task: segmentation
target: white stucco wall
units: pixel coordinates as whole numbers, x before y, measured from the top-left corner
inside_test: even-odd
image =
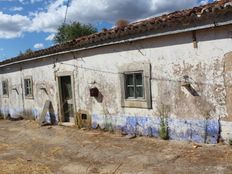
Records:
[[[103,114],[105,112],[103,107],[107,108],[108,112],[113,115],[118,113],[132,115],[153,115],[156,110],[156,106],[161,102],[171,105],[174,111],[173,116],[180,117],[185,117],[198,118],[202,115],[201,111],[197,111],[195,105],[185,102],[194,100],[196,98],[180,86],[179,80],[183,80],[183,76],[187,75],[195,82],[194,86],[205,102],[209,102],[209,105],[213,107],[215,111],[211,112],[211,117],[227,116],[225,104],[219,103],[219,100],[225,100],[223,69],[223,61],[224,55],[232,50],[232,40],[228,33],[232,28],[224,28],[197,32],[198,44],[198,48],[193,48],[192,37],[191,33],[187,33],[176,35],[150,39],[129,44],[119,45],[92,50],[88,53],[83,52],[77,55],[78,58],[83,58],[75,62],[75,66],[99,70],[108,71],[108,73],[89,70],[81,68],[77,69],[77,77],[81,84],[79,88],[79,92],[81,96],[77,97],[77,102],[80,108]],[[135,62],[144,63],[150,63],[152,68],[151,73],[151,83],[153,110],[133,108],[122,108],[120,102],[121,93],[119,75],[114,73],[120,73],[120,67]],[[102,105],[97,103],[94,98],[87,97],[89,92],[88,89],[95,80],[97,86],[105,97]],[[183,105],[178,108],[174,108],[176,104]],[[192,113],[189,106],[194,107]],[[184,113],[189,115],[180,114],[180,112]],[[215,92],[219,89],[220,93]]]
[[[98,48],[49,58],[38,61],[30,62],[19,65],[15,65],[4,68],[1,71],[0,80],[8,79],[10,86],[14,85],[19,86],[19,94],[17,94],[10,87],[10,94],[9,98],[5,98],[1,97],[1,109],[3,113],[13,109],[10,114],[16,114],[23,109],[22,92],[20,84],[20,80],[27,76],[32,76],[34,88],[34,99],[24,99],[24,108],[27,110],[36,110],[38,116],[42,110],[44,104],[47,99],[51,100],[55,109],[58,114],[57,87],[55,76],[57,72],[69,71],[74,73],[74,87],[76,111],[80,109],[99,116],[104,116],[108,115],[116,117],[120,120],[127,116],[143,117],[146,116],[150,117],[157,116],[157,108],[159,108],[161,103],[170,106],[171,110],[169,114],[170,118],[194,120],[216,120],[226,118],[232,119],[227,111],[226,98],[227,97],[224,76],[224,55],[232,51],[232,35],[231,37],[232,25],[223,27],[198,31],[196,33],[198,44],[198,48],[193,47],[192,35],[191,32],[148,39],[125,44],[116,45]],[[151,64],[151,81],[152,109],[126,108],[121,106],[121,97],[120,74],[121,67],[137,62],[137,63],[147,63]],[[185,75],[189,76],[193,87],[200,96],[192,96],[181,84]],[[92,87],[97,87],[104,98],[101,103],[95,98],[89,96],[89,89]],[[48,94],[39,88],[44,84],[50,92]],[[19,69],[14,72],[14,68]],[[18,67],[21,67],[21,72]]]

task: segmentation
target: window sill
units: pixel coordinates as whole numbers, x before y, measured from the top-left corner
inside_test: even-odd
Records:
[[[9,98],[9,95],[2,95],[2,98]]]
[[[25,96],[25,99],[31,99],[31,100],[35,98],[32,96]]]
[[[142,98],[128,98],[124,100],[127,101],[135,101],[142,102],[146,102],[146,99]]]
[[[139,108],[150,109],[149,104],[148,106],[147,100],[143,99],[139,100],[140,99],[125,99],[122,105],[122,107],[133,108]]]

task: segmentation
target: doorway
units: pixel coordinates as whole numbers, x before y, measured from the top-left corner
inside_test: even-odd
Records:
[[[64,122],[74,122],[74,107],[72,85],[72,80],[71,76],[67,75],[69,76],[60,76],[58,77],[59,89],[59,93],[60,107],[61,121]]]

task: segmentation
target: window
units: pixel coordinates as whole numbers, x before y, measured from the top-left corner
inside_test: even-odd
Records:
[[[24,81],[25,95],[25,97],[30,98],[34,97],[33,96],[33,89],[32,78],[25,78]]]
[[[6,80],[2,81],[2,92],[3,96],[8,97],[9,95],[8,82],[9,81]]]
[[[144,90],[143,83],[143,72],[133,72],[135,73],[131,73],[125,74],[125,96],[127,99],[132,98],[130,99],[144,98],[144,92],[143,88]]]
[[[150,73],[151,68],[149,63],[139,62],[132,62],[134,63],[122,65],[120,68],[121,76],[120,75],[121,91],[121,106],[123,107],[138,108],[145,108],[149,109],[152,107],[151,100],[151,86],[150,77],[151,71]]]

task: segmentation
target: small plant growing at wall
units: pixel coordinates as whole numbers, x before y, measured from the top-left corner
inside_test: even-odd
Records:
[[[232,147],[232,139],[229,139],[229,145],[231,145]]]
[[[111,132],[109,133],[114,133],[114,127],[112,121],[112,119],[108,110],[106,104],[103,105],[103,109],[105,117],[104,123],[105,122],[104,124],[105,126],[104,130],[107,131]]]
[[[2,112],[0,110],[0,119],[4,119],[4,116]]]
[[[129,23],[127,20],[123,19],[119,19],[116,23],[116,27],[121,28],[122,28],[126,27]]]
[[[160,123],[159,134],[160,138],[165,139],[163,140],[167,140],[169,139],[168,124],[168,115],[170,111],[170,106],[162,104],[161,104],[159,108],[158,107],[158,112],[160,119]]]
[[[23,114],[23,119],[28,120],[35,120],[35,118],[33,116],[33,111],[29,109],[27,110],[25,110]]]
[[[111,132],[109,133],[114,133],[114,129],[112,123],[105,123],[105,130]]]
[[[160,117],[160,124],[159,135],[162,139],[167,140],[169,139],[168,130],[168,126],[167,119],[164,117]]]

